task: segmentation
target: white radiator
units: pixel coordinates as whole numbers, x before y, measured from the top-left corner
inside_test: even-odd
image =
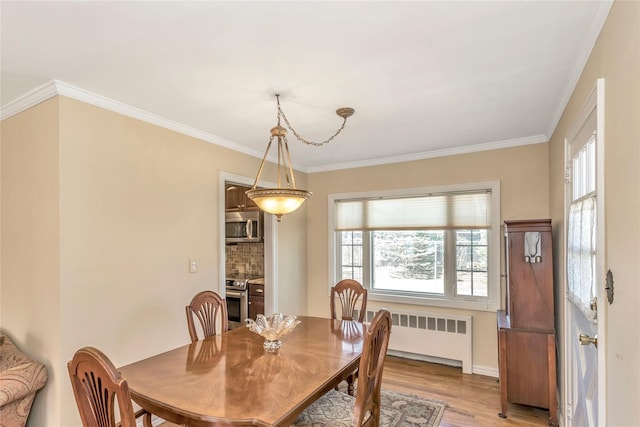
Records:
[[[398,351],[433,357],[461,361],[463,373],[472,374],[472,317],[446,313],[426,312],[407,312],[392,310],[391,312],[393,323],[391,336],[388,349]],[[367,310],[365,322],[370,323],[375,315],[375,311]]]

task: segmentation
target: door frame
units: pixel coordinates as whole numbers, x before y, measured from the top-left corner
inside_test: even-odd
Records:
[[[276,225],[276,218],[273,214],[264,213],[264,228],[263,232],[264,240],[264,272],[265,288],[265,313],[278,313],[278,297],[277,264],[278,256],[277,252],[278,236],[278,228]],[[226,269],[225,216],[225,182],[230,181],[240,184],[252,187],[256,179],[227,172],[221,171],[219,173],[218,199],[219,213],[219,265],[219,283],[225,284]],[[257,185],[269,188],[276,187],[275,183],[261,180]],[[224,298],[225,292],[225,287],[221,286],[220,293]]]
[[[608,304],[604,287],[606,259],[605,230],[605,183],[604,154],[605,118],[604,114],[605,102],[605,78],[598,78],[596,85],[582,109],[575,119],[564,141],[564,163],[567,175],[565,180],[563,218],[563,258],[564,274],[562,278],[563,322],[562,329],[564,338],[562,342],[563,362],[563,397],[562,408],[564,425],[569,425],[570,418],[573,414],[571,404],[568,400],[571,395],[570,372],[569,347],[577,337],[570,336],[568,327],[569,323],[568,308],[569,303],[567,272],[568,208],[570,204],[567,180],[570,176],[570,171],[569,167],[571,160],[569,152],[570,145],[592,111],[596,110],[596,188],[597,206],[596,213],[597,217],[596,244],[596,294],[598,303],[597,314],[598,321],[597,325],[598,341],[597,353],[598,361],[597,374],[598,388],[598,425],[606,425],[607,394],[606,387],[606,329]]]

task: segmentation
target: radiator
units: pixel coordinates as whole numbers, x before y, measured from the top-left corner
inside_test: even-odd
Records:
[[[407,312],[392,310],[391,314],[393,322],[392,331],[389,344],[389,350],[411,353],[418,355],[461,361],[463,373],[472,374],[472,317],[447,313],[425,312]],[[367,309],[365,323],[371,322],[376,312]]]

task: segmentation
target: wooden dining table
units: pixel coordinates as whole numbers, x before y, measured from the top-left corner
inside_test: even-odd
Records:
[[[294,422],[298,414],[319,397],[334,387],[350,373],[357,369],[362,351],[366,325],[356,322],[299,316],[300,323],[290,334],[283,336],[281,348],[273,354],[263,349],[264,338],[242,327],[147,358],[119,368],[123,377],[127,379],[133,400],[144,409],[174,423],[190,426],[287,426]]]

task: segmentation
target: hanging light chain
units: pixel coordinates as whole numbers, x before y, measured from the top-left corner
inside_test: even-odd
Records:
[[[292,162],[286,135],[287,131],[281,124],[282,118],[299,141],[310,145],[319,146],[326,144],[336,137],[344,128],[347,118],[356,111],[352,108],[346,107],[336,110],[336,114],[344,119],[342,125],[335,134],[322,143],[316,143],[305,140],[294,130],[280,107],[279,94],[276,94],[277,102],[277,125],[270,130],[270,138],[252,188],[245,193],[251,199],[264,211],[275,215],[279,223],[282,216],[298,209],[313,193],[296,187]],[[277,188],[257,188],[270,149],[275,139],[277,143]]]
[[[352,113],[345,116],[341,116],[343,120],[342,124],[335,133],[335,134],[330,137],[324,141],[319,143],[317,142],[309,141],[302,137],[292,126],[281,108],[279,100],[279,94],[276,94],[277,101],[278,119],[278,123],[279,125],[281,116],[287,126],[292,132],[298,140],[306,144],[318,147],[326,144],[330,142],[341,133],[344,128],[346,124],[347,119]]]

